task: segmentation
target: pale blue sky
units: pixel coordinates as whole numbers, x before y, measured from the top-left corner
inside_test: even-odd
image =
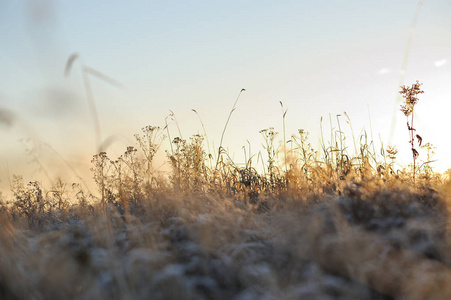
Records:
[[[81,80],[79,65],[75,65],[69,80],[63,77],[65,63],[72,53],[78,52],[86,64],[121,82],[127,89],[122,91],[93,78],[92,82],[104,138],[117,133],[132,141],[132,135],[148,124],[162,126],[170,108],[175,112],[185,137],[203,130],[191,109],[196,109],[202,116],[210,139],[217,145],[229,111],[239,90],[246,89],[231,120],[224,144],[240,157],[241,147],[251,141],[256,153],[262,141],[257,131],[271,126],[281,131],[280,100],[287,109],[287,133],[294,133],[299,127],[308,130],[314,143],[318,140],[320,118],[348,111],[357,135],[363,127],[369,131],[368,112],[369,106],[375,137],[379,133],[386,144],[400,78],[400,73],[410,29],[418,4],[416,0],[342,1],[86,1],[29,0],[29,1],[0,1],[0,108],[14,112],[23,124],[0,131],[4,143],[1,150],[2,157],[13,173],[16,162],[25,155],[24,146],[17,140],[32,135],[49,144],[70,161],[86,160],[95,150],[93,130]],[[451,147],[443,139],[451,98],[451,0],[424,0],[410,50],[405,83],[424,82],[425,94],[420,98],[418,130],[425,140],[436,144],[441,169],[451,168],[451,156],[445,151]],[[394,142],[404,155],[400,159],[406,164],[410,162],[404,121],[400,112]],[[121,149],[129,142],[125,141],[116,148]],[[175,127],[171,123],[171,132],[176,135]]]

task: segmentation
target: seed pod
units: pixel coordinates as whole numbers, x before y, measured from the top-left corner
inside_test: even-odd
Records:
[[[422,137],[420,135],[416,134],[416,137],[418,141],[420,147],[422,144]]]

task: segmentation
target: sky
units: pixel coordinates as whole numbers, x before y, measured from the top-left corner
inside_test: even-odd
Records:
[[[89,171],[90,159],[97,149],[94,125],[82,78],[82,65],[96,70],[121,84],[114,85],[93,76],[88,76],[98,114],[102,140],[115,137],[106,152],[113,157],[122,154],[128,145],[135,145],[133,135],[146,125],[163,126],[171,110],[176,116],[183,138],[204,132],[194,109],[199,113],[205,126],[209,141],[217,147],[228,115],[241,89],[247,89],[241,95],[224,137],[224,145],[238,162],[244,161],[243,146],[251,145],[254,154],[262,150],[260,130],[271,127],[282,133],[282,117],[281,100],[286,110],[286,136],[300,129],[308,130],[313,145],[319,141],[321,117],[324,132],[337,127],[337,114],[343,130],[349,132],[343,113],[348,113],[356,137],[366,131],[378,145],[395,145],[399,151],[399,162],[402,167],[411,162],[405,118],[400,111],[399,85],[420,81],[424,91],[417,106],[415,117],[417,133],[437,148],[432,166],[441,172],[451,167],[451,141],[446,138],[451,99],[451,0],[377,0],[227,1],[102,1],[22,0],[0,2],[0,157],[0,184],[7,187],[12,174],[22,174],[28,180],[85,174]],[[69,76],[63,76],[67,61],[75,52],[80,56],[72,65]],[[172,120],[168,119],[171,137],[178,136],[178,129]]]

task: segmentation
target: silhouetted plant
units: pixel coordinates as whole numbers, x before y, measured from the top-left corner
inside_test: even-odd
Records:
[[[414,110],[415,106],[419,100],[418,95],[425,92],[419,88],[423,84],[417,81],[410,87],[403,85],[401,89],[400,93],[405,100],[405,104],[401,105],[401,110],[407,119],[407,127],[409,134],[409,142],[411,146],[412,155],[413,161],[413,178],[415,182],[416,168],[416,163],[419,153],[416,148],[415,139],[420,147],[422,143],[422,137],[416,133],[416,129],[414,127]]]

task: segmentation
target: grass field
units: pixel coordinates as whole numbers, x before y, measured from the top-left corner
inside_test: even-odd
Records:
[[[188,139],[167,136],[167,128],[147,126],[136,137],[136,145],[128,147],[121,157],[111,158],[103,151],[93,156],[91,172],[99,190],[93,193],[80,184],[68,184],[57,178],[49,188],[37,182],[24,183],[21,176],[13,176],[11,183],[12,197],[0,199],[0,299],[446,299],[451,297],[451,242],[448,227],[448,204],[451,199],[450,173],[436,174],[426,158],[419,157],[420,141],[413,127],[413,109],[420,91],[420,83],[401,89],[406,101],[402,109],[409,121],[407,127],[412,148],[412,165],[397,167],[395,146],[377,149],[366,133],[346,139],[340,129],[332,130],[329,141],[323,142],[317,152],[311,145],[307,133],[301,130],[294,135],[278,134],[271,127],[261,131],[265,153],[249,153],[242,164],[234,163],[222,144],[211,152],[207,135],[195,135]],[[172,171],[168,174],[160,172],[153,166],[154,156],[164,148]],[[224,128],[224,134],[237,102],[238,97]]]

